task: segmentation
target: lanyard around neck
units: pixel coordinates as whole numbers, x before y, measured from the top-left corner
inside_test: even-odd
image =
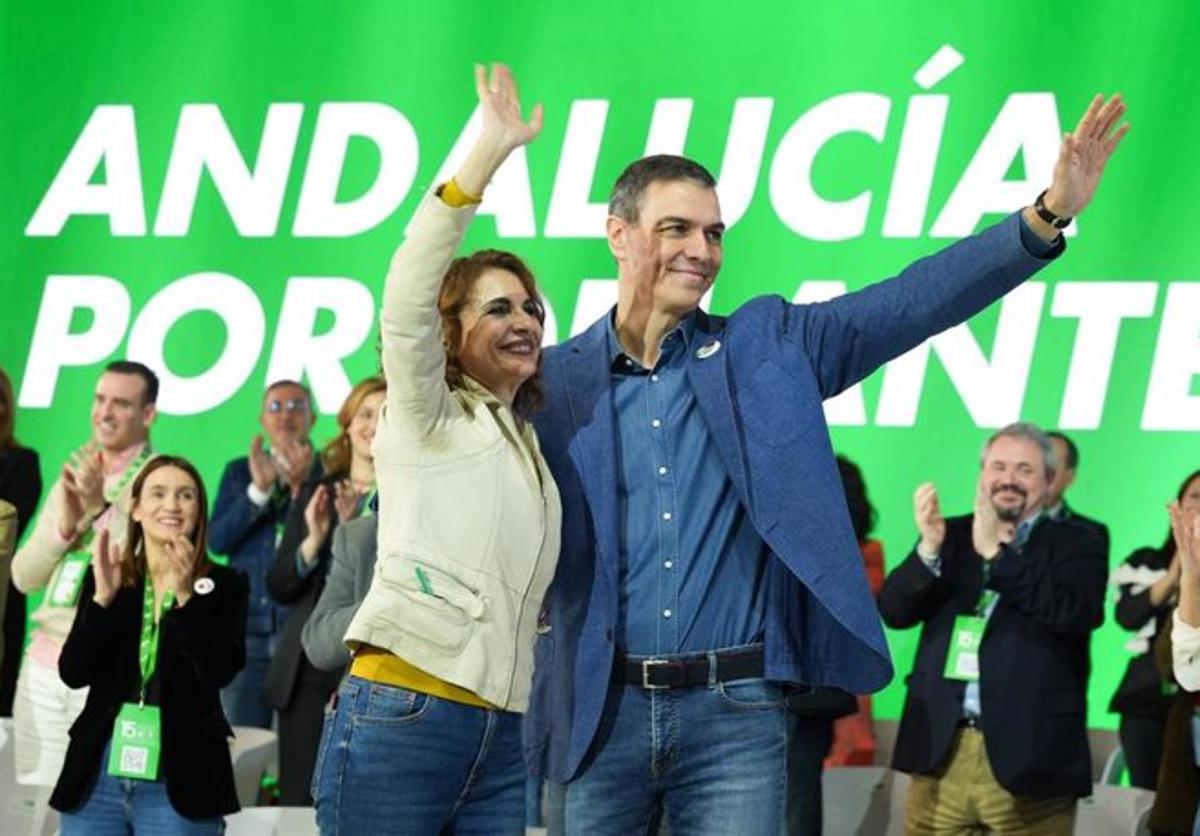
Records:
[[[154,586],[148,571],[144,583],[143,609],[139,650],[139,663],[141,675],[141,683],[138,703],[144,705],[147,688],[154,674],[156,668],[160,620],[163,614],[173,606],[175,598],[174,594],[170,589],[164,593],[161,607],[156,611]]]
[[[376,486],[363,495],[360,501],[360,505],[358,517],[368,517],[376,515],[373,506],[378,494],[378,490]]]
[[[109,503],[115,502],[129,482],[139,471],[151,454],[150,446],[148,441],[135,459],[126,466],[115,484],[104,490],[105,498]]]

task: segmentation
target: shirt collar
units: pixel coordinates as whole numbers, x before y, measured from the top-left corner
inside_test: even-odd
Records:
[[[1020,548],[1027,542],[1032,531],[1036,525],[1046,514],[1044,509],[1037,514],[1019,523],[1015,531],[1012,543],[1016,548]]]
[[[484,405],[495,414],[506,410],[522,433],[529,431],[528,422],[514,409],[503,402],[489,389],[477,380],[464,373],[461,377],[461,382],[454,387],[457,391],[462,392]]]
[[[626,372],[642,368],[636,358],[630,358],[621,343],[615,327],[616,306],[614,306],[607,319],[607,344],[610,367],[614,372]],[[698,310],[694,310],[685,317],[670,331],[664,336],[661,344],[662,354],[669,353],[671,342],[676,339],[680,341],[685,352],[690,345],[695,332],[698,315]],[[625,359],[633,359],[632,365],[626,363]]]
[[[464,373],[461,377],[461,382],[457,388],[464,390],[480,400],[490,403],[500,404],[499,398],[489,389],[475,379]]]
[[[133,445],[116,454],[104,456],[105,472],[105,483],[119,479],[129,465],[148,445],[148,441]]]

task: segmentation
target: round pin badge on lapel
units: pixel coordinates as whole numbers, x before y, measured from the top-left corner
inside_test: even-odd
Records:
[[[696,357],[699,359],[706,359],[717,353],[721,347],[721,342],[715,339],[696,350]]]
[[[214,581],[211,578],[203,577],[196,580],[193,585],[193,588],[196,593],[200,595],[206,595],[212,592],[215,587]]]

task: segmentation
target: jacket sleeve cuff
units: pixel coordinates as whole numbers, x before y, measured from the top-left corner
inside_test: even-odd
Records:
[[[259,509],[265,508],[270,499],[270,494],[260,490],[252,480],[247,487],[247,496],[252,504]]]
[[[1021,244],[1028,254],[1036,258],[1048,260],[1055,258],[1065,250],[1065,236],[1060,233],[1057,239],[1051,242],[1047,242],[1031,229],[1025,219],[1023,212],[1017,212]]]
[[[315,560],[310,564],[306,562],[301,549],[297,548],[295,554],[295,570],[298,579],[303,580],[309,576],[319,563],[319,559]]]

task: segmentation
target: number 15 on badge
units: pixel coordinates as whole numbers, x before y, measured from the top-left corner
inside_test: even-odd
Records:
[[[969,682],[979,680],[979,650],[985,626],[985,619],[981,617],[960,615],[956,618],[947,654],[944,678]]]
[[[111,776],[153,781],[157,779],[161,749],[160,738],[160,709],[156,706],[140,706],[134,703],[126,703],[116,719],[107,768]]]

